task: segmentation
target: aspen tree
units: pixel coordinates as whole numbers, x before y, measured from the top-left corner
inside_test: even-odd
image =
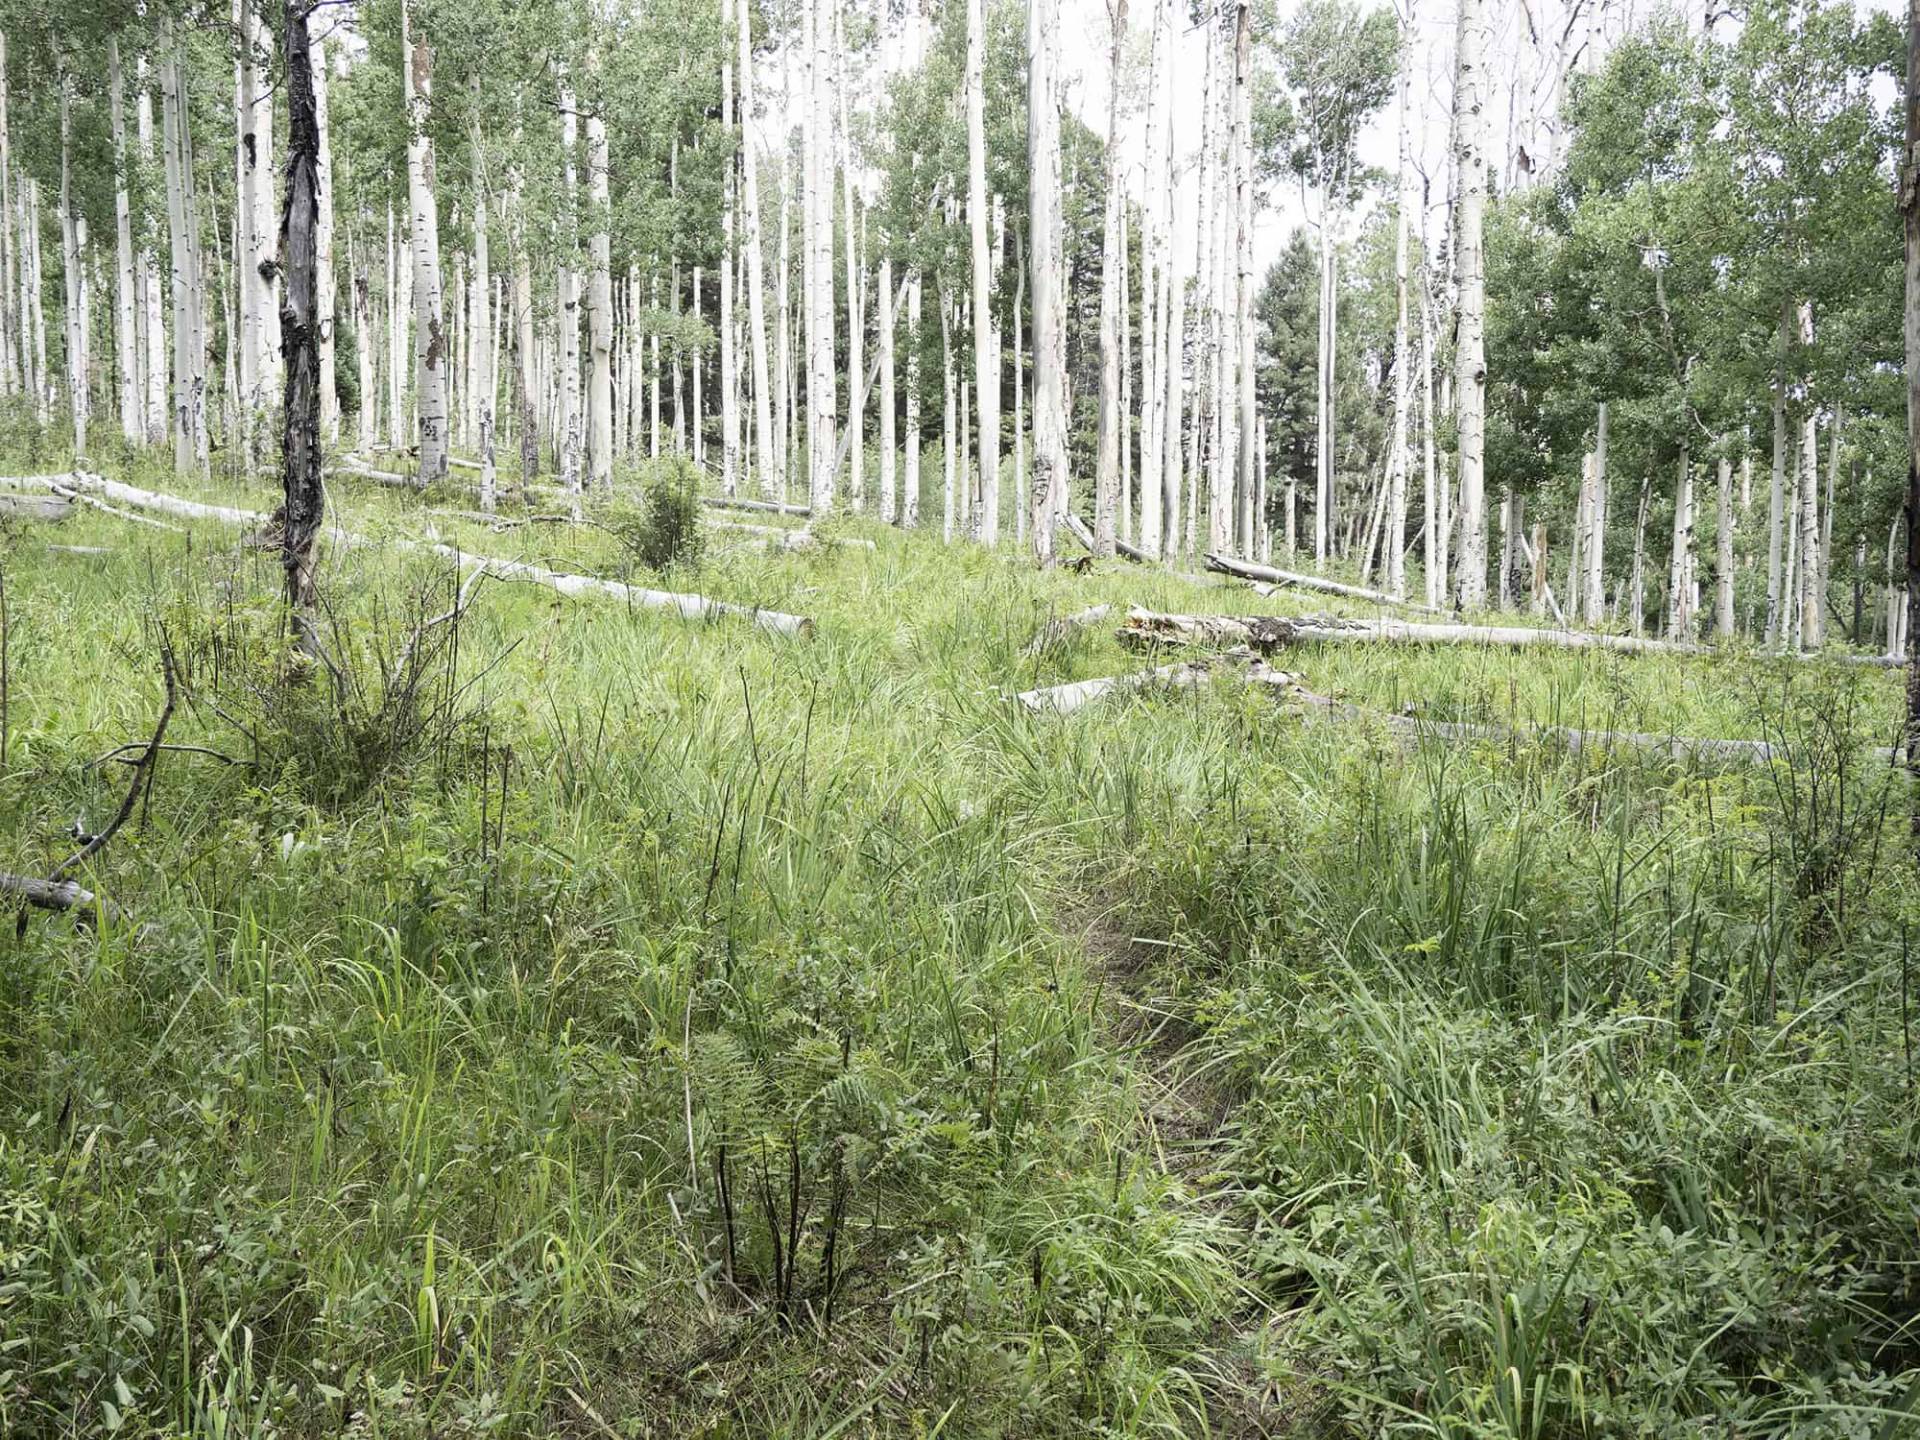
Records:
[[[1059,283],[1060,255],[1058,101],[1055,54],[1059,0],[1029,0],[1027,18],[1028,100],[1028,160],[1030,193],[1032,316],[1035,373],[1034,456],[1031,533],[1036,558],[1043,566],[1053,563],[1053,519],[1066,508],[1068,488],[1064,381],[1065,343]]]
[[[978,424],[979,496],[978,539],[989,547],[997,543],[999,522],[998,360],[993,331],[992,296],[992,258],[989,250],[984,105],[984,0],[967,0],[966,105],[968,151],[968,208],[970,221],[976,404]],[[1116,21],[1116,34],[1123,21],[1126,0],[1114,0],[1123,19]],[[860,374],[856,357],[853,373]]]
[[[445,371],[447,338],[444,332],[434,150],[427,128],[432,97],[432,51],[426,37],[412,34],[408,0],[401,0],[402,48],[407,72],[408,170],[416,371],[415,404],[418,412],[419,480],[423,486],[444,479],[447,473],[448,414]]]
[[[1487,521],[1484,496],[1484,427],[1486,376],[1484,348],[1485,281],[1482,236],[1486,185],[1484,125],[1486,28],[1485,0],[1459,0],[1456,42],[1456,83],[1454,103],[1459,194],[1456,218],[1456,247],[1459,281],[1456,345],[1456,406],[1461,523],[1460,600],[1465,609],[1483,608],[1487,593]]]

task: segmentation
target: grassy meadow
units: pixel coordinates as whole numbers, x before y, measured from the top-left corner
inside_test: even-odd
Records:
[[[876,545],[773,552],[746,532],[711,529],[699,564],[639,568],[623,520],[494,531],[374,486],[335,484],[341,523],[370,540],[401,536],[811,616],[807,641],[489,578],[456,621],[453,566],[381,544],[329,550],[321,582],[334,678],[288,679],[278,556],[215,524],[146,527],[88,509],[0,535],[7,619],[0,866],[44,875],[120,806],[130,769],[107,753],[152,734],[171,652],[179,702],[158,763],[126,826],[79,878],[113,902],[90,922],[24,910],[0,962],[0,1433],[27,1436],[997,1436],[1890,1437],[1920,1433],[1920,980],[1910,952],[1920,914],[1905,782],[1868,750],[1893,738],[1899,677],[1862,664],[1346,645],[1296,648],[1274,658],[1319,694],[1439,720],[1773,739],[1791,759],[1727,769],[1495,735],[1462,744],[1314,714],[1235,682],[1110,696],[1069,716],[1027,714],[1006,693],[1155,664],[1093,625],[1031,651],[1045,622],[1100,602],[1194,613],[1366,612],[1358,606],[1103,563],[1084,575],[847,517],[819,528]],[[143,487],[270,510],[268,489],[189,484],[143,462],[108,471]]]

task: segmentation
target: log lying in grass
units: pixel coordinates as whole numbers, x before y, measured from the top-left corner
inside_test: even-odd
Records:
[[[58,521],[66,519],[72,512],[75,501],[71,498],[54,492],[45,495],[13,494],[0,494],[0,517],[23,520]]]
[[[555,572],[532,564],[477,555],[442,544],[407,541],[394,541],[401,548],[431,553],[453,561],[462,568],[479,567],[500,578],[527,580],[572,597],[599,593],[644,608],[670,610],[689,620],[733,616],[749,619],[759,628],[784,635],[810,639],[815,625],[810,618],[712,599],[696,595],[653,590],[603,578]]]
[[[701,503],[710,507],[789,515],[805,518],[811,518],[811,508],[807,505],[792,505],[737,496],[701,496]]]
[[[433,542],[393,540],[397,548],[431,553],[454,560],[463,567],[482,566],[502,577],[529,580],[568,595],[605,594],[637,606],[674,611],[689,619],[728,615],[750,618],[758,627],[780,634],[809,638],[813,628],[812,619],[693,595],[656,591],[596,577],[564,574],[532,565],[474,554]],[[107,480],[97,475],[81,474],[69,478],[74,484],[101,491],[127,503],[195,519],[213,520],[240,527],[257,528],[271,523],[272,517],[251,511],[204,504]],[[373,543],[345,532],[336,532],[337,537],[354,544]],[[21,483],[0,476],[0,484]]]
[[[1230,556],[1210,552],[1204,555],[1205,569],[1256,583],[1333,594],[1373,604],[1385,605],[1425,614],[1440,614],[1439,610],[1421,603],[1396,598],[1383,592],[1320,577],[1292,572]]]
[[[1017,693],[1011,698],[1031,713],[1067,714],[1107,695],[1155,688],[1196,687],[1216,673],[1235,673],[1247,683],[1282,693],[1296,686],[1299,676],[1272,668],[1247,648],[1221,656],[1224,666],[1202,661],[1168,665],[1126,675],[1108,676]]]
[[[111,555],[117,553],[112,547],[81,545],[49,544],[45,548],[49,553],[88,557],[98,557]]]
[[[419,492],[428,488],[418,477],[376,468],[351,456],[341,457],[333,468],[334,473],[369,480],[385,486]]]
[[[1620,652],[1695,655],[1710,653],[1704,646],[1584,631],[1526,627],[1423,623],[1388,619],[1364,620],[1322,615],[1291,617],[1269,616],[1197,616],[1157,613],[1134,606],[1118,635],[1124,643],[1250,643],[1263,650],[1293,643],[1376,642],[1415,645],[1471,645],[1514,648],[1600,649]]]
[[[33,907],[59,912],[89,910],[98,904],[111,915],[118,913],[93,893],[72,880],[50,880],[0,871],[0,894],[11,895]]]

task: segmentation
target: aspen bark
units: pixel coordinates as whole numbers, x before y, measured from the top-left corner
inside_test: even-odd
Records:
[[[144,442],[155,447],[165,442],[169,424],[167,339],[157,247],[158,221],[150,203],[142,214],[138,263],[142,307],[144,311]],[[144,166],[152,162],[155,141],[151,89],[148,83],[146,58],[142,57],[138,65],[137,134],[140,160]],[[0,77],[0,238],[5,235],[6,183],[4,80]],[[0,315],[9,309],[4,298],[11,285],[0,284]],[[13,258],[10,251],[3,258],[10,279]],[[4,40],[0,37],[0,69],[4,68]]]
[[[922,281],[918,270],[910,271],[907,292],[907,355],[905,411],[905,448],[902,501],[899,514],[902,528],[916,528],[919,520],[922,439],[920,421],[920,334],[922,303]]]
[[[1168,299],[1164,365],[1166,397],[1162,423],[1162,552],[1170,564],[1183,550],[1182,490],[1183,486],[1182,463],[1186,279],[1176,273],[1169,273],[1167,289]],[[1190,529],[1185,532],[1185,552],[1190,554],[1194,545]]]
[[[971,230],[975,383],[977,397],[979,485],[978,539],[987,546],[997,545],[999,530],[998,359],[993,330],[992,293],[992,259],[988,242],[984,100],[984,0],[967,0],[966,102],[968,146],[968,205]],[[1114,0],[1122,19],[1115,22],[1118,28],[1123,22],[1126,0]]]
[[[1484,107],[1486,32],[1485,0],[1459,0],[1456,50],[1455,128],[1459,191],[1456,242],[1459,277],[1456,353],[1456,389],[1461,527],[1459,595],[1464,608],[1477,609],[1485,605],[1487,590],[1487,521],[1484,496],[1484,423],[1486,374],[1484,348],[1484,260],[1482,237],[1486,182]]]
[[[1819,518],[1819,479],[1817,417],[1810,404],[1801,424],[1801,444],[1798,492],[1799,500],[1800,610],[1797,643],[1804,650],[1819,650],[1824,639],[1824,600]],[[1804,301],[1800,308],[1800,343],[1810,348],[1815,337],[1812,303]]]
[[[1672,639],[1689,638],[1691,631],[1690,611],[1693,513],[1693,486],[1689,447],[1683,443],[1680,449],[1669,570],[1666,622],[1667,636]]]
[[[1398,127],[1398,165],[1396,181],[1395,250],[1396,310],[1394,348],[1394,404],[1389,461],[1390,488],[1387,569],[1387,591],[1396,598],[1406,598],[1405,551],[1407,492],[1410,464],[1408,441],[1412,375],[1409,317],[1409,273],[1411,145],[1410,110],[1411,35],[1402,34],[1397,79]],[[1411,0],[1402,29],[1410,31],[1413,24],[1413,5]]]
[[[833,8],[833,32],[836,78],[834,90],[837,101],[836,145],[830,153],[838,157],[841,173],[841,192],[843,213],[848,361],[848,406],[846,440],[849,504],[856,513],[864,509],[865,487],[864,447],[866,400],[866,367],[864,355],[864,316],[858,223],[847,111],[846,49],[841,31],[840,9],[837,3]]]
[[[117,396],[122,433],[129,446],[140,446],[145,440],[144,387],[140,370],[142,354],[136,335],[135,275],[132,216],[128,181],[130,164],[125,108],[125,88],[117,34],[108,38],[107,48],[109,101],[113,154],[116,229],[114,311]]]
[[[808,87],[806,165],[807,240],[810,275],[804,294],[810,320],[807,337],[809,388],[809,505],[816,516],[831,513],[836,481],[833,458],[837,412],[833,264],[831,107],[828,103],[828,52],[832,36],[831,10],[834,0],[808,0],[810,57]]]
[[[287,81],[290,120],[287,197],[278,242],[286,269],[286,298],[280,318],[281,346],[286,362],[282,447],[284,475],[282,558],[295,643],[311,657],[319,654],[315,576],[319,532],[324,516],[320,399],[319,331],[326,321],[319,308],[320,143],[314,62],[309,53],[309,5],[303,0],[285,0],[285,48],[289,70]]]
[[[608,145],[604,121],[597,108],[586,117],[586,153],[590,212],[588,320],[590,344],[590,364],[587,400],[591,485],[596,491],[612,489],[612,317]]]
[[[66,358],[66,377],[75,456],[85,454],[89,403],[86,361],[86,328],[80,242],[80,224],[73,203],[71,173],[71,79],[63,72],[59,78],[60,204],[63,274],[63,315]]]
[[[1253,216],[1251,112],[1252,60],[1252,0],[1239,0],[1236,9],[1236,57],[1233,149],[1236,193],[1235,215],[1237,257],[1233,333],[1238,354],[1237,532],[1244,549],[1253,554],[1257,549],[1260,520],[1256,513],[1256,404],[1253,308],[1255,287],[1252,230]]]
[[[1124,302],[1121,278],[1123,194],[1121,139],[1119,129],[1123,42],[1126,29],[1127,0],[1110,0],[1108,142],[1106,149],[1105,203],[1098,342],[1100,362],[1093,532],[1095,556],[1111,557],[1114,553],[1120,462],[1120,310]]]
[[[323,40],[309,36],[315,123],[318,137],[316,162],[317,216],[315,229],[317,344],[320,431],[326,444],[338,442],[340,422],[336,375],[337,288],[335,271],[333,198],[334,178],[330,130],[327,63]]]
[[[199,285],[198,223],[194,189],[190,121],[180,57],[170,17],[161,19],[163,132],[169,219],[170,288],[174,322],[173,355],[175,468],[180,474],[206,464],[208,453],[205,419],[205,363],[204,324]]]
[[[763,493],[770,498],[784,494],[783,457],[772,419],[773,388],[769,368],[756,137],[756,122],[752,64],[751,5],[744,0],[736,6],[741,133],[740,179],[744,241],[756,445]]]
[[[401,0],[402,46],[407,71],[408,173],[411,222],[413,288],[420,483],[427,486],[445,478],[447,471],[446,337],[443,328],[443,301],[439,246],[434,147],[427,131],[432,91],[432,50],[425,37],[412,35],[408,0]]]
[[[893,293],[891,258],[883,254],[879,263],[877,334],[880,362],[879,433],[879,518],[883,524],[894,524],[897,513],[897,456]]]
[[[1735,632],[1734,595],[1734,515],[1731,459],[1723,454],[1718,461],[1716,560],[1716,609],[1715,628],[1716,636],[1722,639],[1731,639]]]
[[[955,370],[951,330],[953,305],[949,296],[943,291],[940,296],[942,354],[943,438],[943,514],[942,540],[950,544],[955,533],[956,475],[957,458],[955,420]]]
[[[582,423],[579,411],[580,391],[580,280],[576,266],[578,233],[578,176],[576,160],[578,141],[578,116],[572,88],[563,81],[560,87],[563,205],[557,278],[558,296],[558,363],[555,438],[561,486],[575,506],[582,487]],[[655,455],[657,451],[658,418],[655,402]]]
[[[472,391],[476,417],[476,445],[480,463],[479,502],[482,513],[492,513],[496,499],[497,477],[495,448],[496,390],[493,344],[492,290],[488,195],[483,171],[481,138],[476,124],[472,140],[473,272],[471,281],[470,324],[475,336],[472,358]]]
[[[1036,558],[1042,566],[1053,563],[1053,517],[1068,507],[1068,488],[1064,381],[1065,341],[1059,282],[1060,208],[1059,99],[1056,63],[1058,0],[1029,0],[1027,36],[1028,82],[1028,162],[1031,191],[1031,285],[1035,377],[1034,422],[1034,475],[1030,535]]]
[[[1599,623],[1605,616],[1605,540],[1610,497],[1608,460],[1609,452],[1609,410],[1607,402],[1600,402],[1597,409],[1596,432],[1592,470],[1592,489],[1588,513],[1587,542],[1583,558],[1587,616],[1590,623]]]
[[[735,344],[734,299],[736,208],[738,190],[734,166],[729,166],[724,182],[719,296],[720,326],[722,493],[736,494],[740,459],[740,419],[738,405],[738,358]],[[722,104],[721,126],[730,134],[735,126],[732,56],[723,53],[721,68]],[[735,22],[733,0],[721,0],[722,41]]]
[[[17,304],[20,256],[14,228],[15,215],[10,126],[8,108],[9,95],[6,35],[0,31],[0,387],[10,394],[26,388],[26,360]]]

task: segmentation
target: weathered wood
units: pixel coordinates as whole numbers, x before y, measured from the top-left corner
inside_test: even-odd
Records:
[[[1427,614],[1443,613],[1426,604],[1395,598],[1383,592],[1311,575],[1306,575],[1211,552],[1204,555],[1204,564],[1209,571],[1267,585],[1316,591]]]
[[[1298,684],[1298,675],[1275,669],[1259,659],[1251,649],[1242,649],[1220,656],[1216,662],[1201,661],[1172,664],[1130,674],[1102,677],[1018,693],[1010,698],[1032,713],[1067,714],[1107,695],[1156,688],[1196,688],[1214,674],[1235,674],[1247,683],[1283,693]]]
[[[88,909],[98,904],[111,915],[116,912],[93,892],[70,880],[58,881],[0,871],[0,894],[12,895],[32,906],[58,912]]]
[[[737,496],[703,496],[700,503],[712,507],[789,515],[805,518],[811,518],[811,507],[807,505],[792,505]]]
[[[1423,623],[1388,619],[1361,620],[1325,615],[1296,616],[1195,616],[1159,613],[1133,607],[1119,634],[1123,642],[1174,644],[1237,642],[1252,644],[1263,650],[1294,643],[1372,642],[1419,645],[1472,645],[1512,648],[1600,649],[1627,653],[1708,654],[1706,646],[1590,632],[1529,627]]]
[[[393,488],[421,491],[426,488],[425,482],[417,476],[410,476],[395,472],[378,469],[359,461],[354,456],[344,456],[333,466],[334,474],[353,476]]]
[[[812,619],[688,594],[657,591],[596,577],[558,573],[538,566],[473,554],[439,543],[398,539],[388,542],[396,548],[431,553],[457,561],[462,567],[485,566],[504,578],[518,578],[546,586],[567,595],[604,594],[636,606],[673,611],[688,619],[734,616],[751,619],[756,626],[772,632],[806,639],[812,635]],[[68,479],[131,503],[194,519],[205,519],[242,527],[259,527],[272,523],[272,517],[257,512],[204,504],[161,493],[145,491],[81,471]],[[341,530],[334,537],[352,545],[377,543]],[[17,483],[19,478],[0,477],[0,484]]]
[[[75,502],[70,498],[54,493],[45,495],[0,494],[0,517],[24,520],[57,521],[66,519],[72,512]]]

